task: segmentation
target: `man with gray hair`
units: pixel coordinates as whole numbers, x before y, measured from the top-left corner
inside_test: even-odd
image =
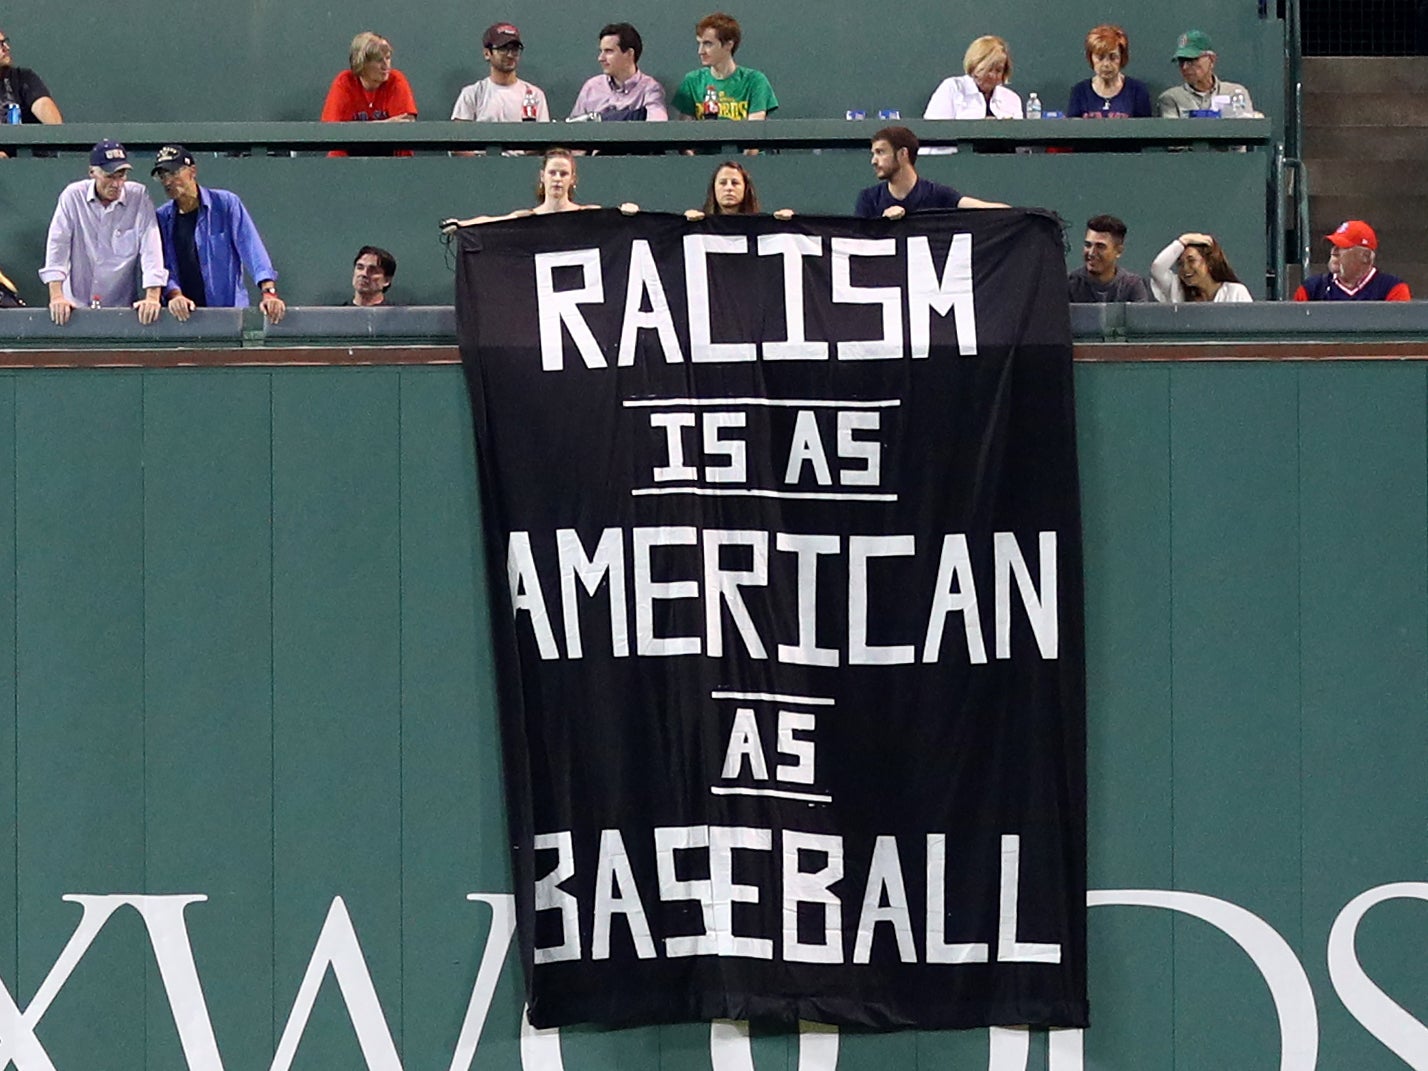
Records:
[[[1215,73],[1217,57],[1209,35],[1200,30],[1192,29],[1180,35],[1172,60],[1178,64],[1183,84],[1166,89],[1158,98],[1158,115],[1163,118],[1189,118],[1196,111],[1220,110],[1217,100],[1230,101],[1238,94],[1243,94],[1244,115],[1254,113],[1253,103],[1246,87],[1240,84],[1221,80]]]
[[[89,178],[69,184],[61,193],[47,235],[45,262],[38,275],[49,287],[49,310],[54,324],[66,324],[76,304],[92,307],[134,307],[142,324],[153,324],[159,317],[161,291],[168,280],[153,203],[142,183],[128,181],[132,166],[123,144],[108,139],[95,145],[90,154]]]
[[[1330,245],[1327,273],[1306,278],[1294,295],[1294,301],[1412,301],[1409,285],[1395,276],[1377,270],[1375,264],[1378,241],[1373,227],[1361,220],[1347,220],[1325,237]]]

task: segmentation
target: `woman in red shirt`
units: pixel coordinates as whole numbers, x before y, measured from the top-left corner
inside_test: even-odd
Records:
[[[364,31],[353,38],[349,54],[349,70],[339,73],[332,82],[321,115],[323,122],[371,121],[376,122],[394,122],[415,121],[418,110],[409,83],[403,74],[392,66],[392,48],[387,40],[370,31]],[[411,150],[396,150],[393,155],[412,156]],[[347,152],[333,151],[329,156],[346,156]]]

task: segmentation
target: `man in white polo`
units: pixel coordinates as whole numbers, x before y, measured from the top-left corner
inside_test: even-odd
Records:
[[[75,306],[134,307],[141,323],[152,324],[160,317],[162,289],[168,280],[153,203],[142,183],[128,181],[132,166],[123,144],[108,139],[93,146],[88,178],[70,184],[61,192],[47,235],[46,260],[38,275],[49,287],[49,309],[54,324],[66,324]]]

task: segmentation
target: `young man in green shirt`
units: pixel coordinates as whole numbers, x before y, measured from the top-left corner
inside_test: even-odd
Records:
[[[778,101],[766,76],[760,71],[736,65],[734,57],[741,40],[741,31],[738,23],[732,16],[719,12],[704,17],[696,26],[697,46],[701,67],[685,76],[671,100],[672,107],[685,119],[706,119],[761,120],[778,107]]]

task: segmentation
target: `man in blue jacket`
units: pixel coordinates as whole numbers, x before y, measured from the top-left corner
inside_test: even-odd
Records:
[[[272,324],[282,320],[286,306],[278,295],[275,271],[253,220],[238,196],[228,191],[199,187],[194,157],[181,145],[165,145],[158,151],[151,174],[158,179],[170,200],[157,210],[165,264],[170,274],[164,297],[169,311],[180,321],[186,321],[195,307],[249,307],[249,295],[242,279],[245,270],[261,290],[259,306]]]

